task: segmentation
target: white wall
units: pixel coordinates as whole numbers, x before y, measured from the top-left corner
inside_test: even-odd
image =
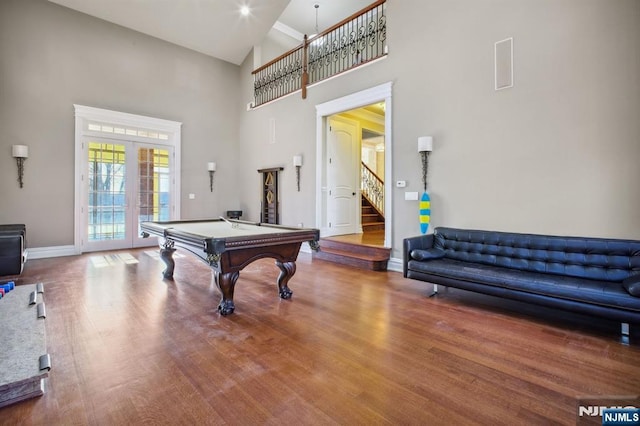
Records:
[[[262,45],[260,46],[261,50],[261,55],[259,63],[254,62],[253,66],[256,68],[273,60],[283,54],[301,45],[303,41],[294,38],[275,29],[271,29],[265,38]]]
[[[239,203],[231,182],[237,179],[237,154],[239,87],[239,67],[88,16],[43,0],[1,0],[0,9],[0,223],[26,223],[29,247],[42,247],[72,245],[74,224],[74,103],[182,122],[182,191],[181,210],[183,218],[216,217],[228,209],[236,209]],[[25,164],[25,182],[23,190],[18,186],[15,160],[10,156],[13,143],[29,145],[30,155]],[[206,164],[210,160],[218,164],[213,193],[209,192],[209,180]],[[188,193],[196,193],[195,200],[188,200]]]
[[[306,101],[297,94],[241,115],[240,145],[245,152],[259,152],[247,160],[251,169],[287,163],[294,152],[305,152],[303,192],[293,193],[293,182],[283,189],[283,223],[314,222],[315,194],[311,179],[315,174],[315,105],[389,81],[393,81],[393,180],[407,180],[408,188],[393,190],[393,257],[401,257],[401,239],[419,233],[417,202],[404,201],[404,191],[421,191],[420,159],[417,153],[417,138],[422,135],[434,135],[434,151],[430,158],[429,187],[432,199],[432,227],[440,225],[521,232],[628,238],[640,238],[640,193],[637,189],[640,171],[640,2],[635,0],[482,0],[388,1],[388,59],[309,89]],[[513,36],[514,42],[515,87],[498,92],[494,91],[493,56],[494,42]],[[242,176],[243,201],[251,213],[257,216],[258,178],[249,173]],[[242,66],[242,92],[248,102],[251,92],[250,63]],[[264,144],[269,119],[277,121],[277,144]]]

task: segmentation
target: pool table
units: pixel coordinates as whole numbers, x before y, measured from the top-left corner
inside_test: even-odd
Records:
[[[166,265],[163,275],[168,279],[172,279],[175,266],[173,254],[177,248],[181,248],[197,256],[212,268],[216,285],[222,294],[222,298],[218,306],[218,310],[223,316],[233,313],[235,308],[233,297],[235,284],[242,269],[257,259],[268,257],[273,258],[280,271],[277,281],[280,298],[291,299],[292,293],[287,284],[296,271],[296,261],[302,242],[308,242],[313,250],[319,250],[319,230],[236,220],[220,219],[202,220],[144,222],[140,224],[142,237],[159,236],[160,256]]]

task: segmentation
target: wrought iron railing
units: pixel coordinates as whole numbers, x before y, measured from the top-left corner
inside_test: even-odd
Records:
[[[386,29],[385,0],[379,0],[319,34],[309,38],[305,34],[303,44],[253,71],[254,79],[254,106],[258,106],[299,90],[305,99],[307,86],[349,70],[386,55]]]
[[[363,161],[361,164],[361,189],[362,193],[377,211],[381,215],[384,217],[384,181],[376,175]]]
[[[303,46],[299,46],[253,72],[254,76],[254,97],[255,107],[301,89],[302,85],[304,54]]]

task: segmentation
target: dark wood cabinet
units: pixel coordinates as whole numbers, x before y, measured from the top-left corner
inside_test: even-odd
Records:
[[[279,185],[278,187],[279,172],[283,170],[282,166],[277,168],[261,169],[257,171],[261,174],[261,181],[262,185],[261,190],[261,222],[271,224],[279,224]]]

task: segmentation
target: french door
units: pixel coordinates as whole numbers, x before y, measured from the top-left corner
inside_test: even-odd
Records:
[[[83,178],[83,221],[85,234],[82,239],[82,251],[108,250],[146,246],[156,244],[155,238],[145,239],[141,237],[139,224],[144,221],[170,220],[172,216],[171,207],[173,203],[171,191],[174,165],[173,147],[165,145],[94,137],[84,137],[83,146],[85,162],[85,172]]]

